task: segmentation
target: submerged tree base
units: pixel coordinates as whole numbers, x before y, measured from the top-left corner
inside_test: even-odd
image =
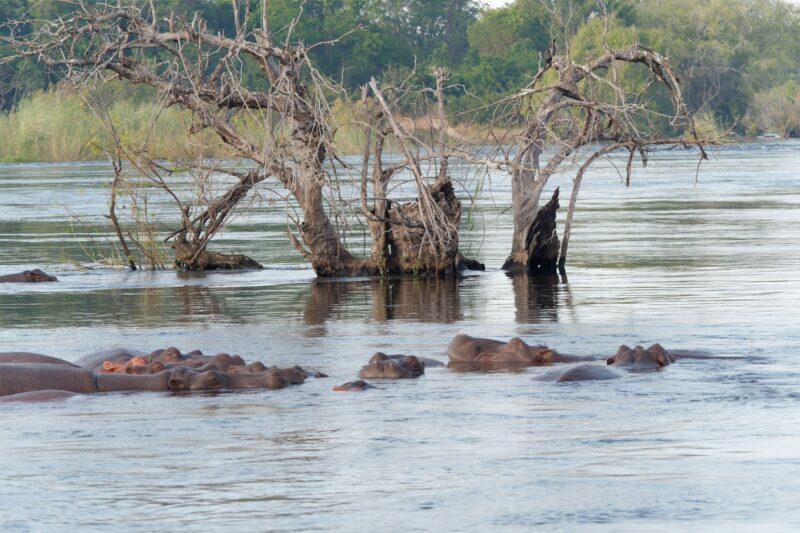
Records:
[[[242,254],[226,254],[202,250],[198,251],[185,240],[179,238],[175,240],[172,246],[176,253],[175,262],[176,266],[183,270],[199,271],[218,270],[230,270],[263,269],[262,265],[256,261]]]
[[[526,251],[509,256],[502,268],[511,273],[526,273],[534,275],[555,275],[559,269],[559,261],[560,243],[557,233],[556,216],[559,205],[559,189],[556,188],[549,202],[538,211],[527,232],[526,239]]]
[[[385,218],[376,218],[371,224],[376,233],[377,240],[383,244],[372,251],[372,255],[366,259],[357,258],[344,251],[334,261],[324,262],[318,257],[311,257],[312,266],[319,277],[388,276],[443,277],[455,275],[466,270],[485,270],[485,266],[477,260],[465,258],[459,251],[458,227],[461,214],[461,204],[455,194],[451,181],[447,179],[435,183],[425,189],[427,204],[419,200],[405,203],[389,202]]]

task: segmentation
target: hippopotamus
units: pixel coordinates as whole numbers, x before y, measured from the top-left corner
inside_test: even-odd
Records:
[[[425,365],[415,355],[403,356],[402,359],[392,358],[381,352],[376,352],[370,359],[367,365],[363,367],[359,373],[359,377],[363,379],[406,379],[418,377],[424,373]]]
[[[47,282],[53,282],[58,281],[55,276],[51,276],[39,269],[34,269],[12,274],[4,275],[0,276],[0,283],[24,283]]]
[[[45,364],[50,364],[77,367],[78,366],[63,359],[41,354],[29,352],[2,352],[0,355],[0,364],[5,363],[22,363]]]
[[[565,370],[554,370],[546,373],[535,379],[542,381],[571,382],[586,381],[607,380],[620,378],[621,375],[608,369],[608,367],[595,364],[585,364],[572,367]]]
[[[365,391],[363,390],[374,388],[373,386],[363,380],[359,380],[345,383],[341,385],[335,386],[331,389],[334,391]]]
[[[80,358],[76,363],[83,367],[101,373],[121,373],[144,374],[156,373],[177,366],[188,366],[201,370],[214,370],[227,371],[233,365],[244,365],[244,361],[238,356],[232,356],[223,353],[212,356],[204,356],[201,351],[195,350],[184,355],[176,348],[170,348],[157,350],[147,355],[141,352],[122,349],[105,350]]]
[[[38,390],[34,391],[26,392],[0,397],[0,403],[25,402],[44,402],[67,399],[79,395],[72,392],[60,390]]]
[[[245,366],[246,364],[240,356],[221,353],[214,356],[206,356],[199,350],[195,350],[186,354],[182,354],[177,348],[173,347],[154,351],[147,356],[147,361],[151,363],[156,362],[161,362],[168,366],[173,365],[183,365],[199,367],[209,363],[214,364],[222,371],[226,371],[231,365],[238,366]]]
[[[620,346],[616,354],[607,360],[607,364],[632,370],[657,370],[675,362],[675,357],[669,354],[660,344],[656,343],[645,349],[639,344],[632,349],[625,345]]]
[[[425,368],[429,368],[444,367],[445,363],[436,359],[418,356],[413,356],[419,361],[423,364]],[[400,354],[385,355],[390,359],[399,361],[404,359],[408,355]]]
[[[559,353],[543,345],[529,345],[517,336],[506,342],[491,339],[472,337],[465,334],[457,334],[450,343],[447,350],[450,361],[450,366],[482,369],[505,368],[518,368],[537,365],[546,365],[552,363],[590,361],[594,358]]]
[[[88,394],[96,391],[95,374],[88,370],[78,367],[55,364],[31,363],[2,363],[0,367],[0,396],[7,396],[20,393],[43,390],[61,390],[70,392]]]
[[[84,356],[76,360],[75,364],[89,370],[99,370],[103,368],[104,363],[108,362],[116,364],[124,364],[135,356],[141,356],[145,354],[137,351],[131,351],[119,348],[120,349],[104,350]]]
[[[293,384],[302,384],[309,374],[299,366],[281,369],[272,367],[258,373],[233,373],[223,372],[210,365],[211,369],[200,370],[180,365],[168,369],[160,362],[151,363],[147,366],[148,372],[136,373],[95,372],[75,365],[40,363],[14,362],[0,364],[0,396],[43,390],[59,390],[76,393],[90,394],[96,392],[129,391],[186,391],[259,388],[280,389]]]
[[[189,391],[262,388],[271,389],[281,389],[290,384],[301,384],[305,378],[292,369],[285,369],[271,368],[261,373],[236,374],[212,370],[199,371],[185,366],[177,366],[171,369],[166,369],[160,372],[146,375],[126,374],[97,374],[96,379],[98,392],[126,391]]]
[[[262,363],[257,361],[248,365],[230,365],[227,372],[234,373],[258,373],[266,371],[267,367]]]
[[[98,373],[125,373],[136,374],[149,373],[149,364],[144,356],[135,356],[124,362],[119,362],[108,360],[104,361],[100,367],[93,370]]]

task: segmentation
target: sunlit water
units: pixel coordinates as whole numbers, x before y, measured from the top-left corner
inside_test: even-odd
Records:
[[[268,266],[260,272],[196,275],[121,271],[97,265],[108,252],[105,214],[109,170],[105,164],[0,165],[0,275],[36,266],[60,277],[58,284],[0,285],[0,351],[34,351],[74,359],[99,349],[122,346],[149,350],[174,344],[184,350],[224,351],[280,365],[297,363],[332,376],[280,391],[180,396],[152,393],[98,395],[45,404],[10,404],[0,407],[0,530],[358,530],[573,530],[794,529],[800,526],[800,281],[800,143],[782,142],[727,147],[716,152],[695,180],[696,153],[679,150],[657,154],[626,190],[614,165],[601,165],[584,183],[575,220],[566,279],[553,283],[508,277],[498,270],[510,244],[509,184],[502,175],[490,175],[475,206],[465,199],[463,247],[488,265],[487,272],[457,280],[317,281],[284,238],[284,209],[256,204],[227,230],[217,248],[245,252]],[[566,352],[607,357],[621,344],[660,342],[668,348],[703,349],[728,358],[680,361],[660,373],[627,374],[615,381],[563,384],[535,380],[546,368],[517,373],[466,374],[435,367],[418,380],[384,383],[365,393],[332,393],[331,386],[352,379],[375,350],[445,359],[447,342],[459,331],[495,338],[517,336]],[[570,180],[561,177],[562,204],[567,205]],[[464,190],[475,191],[474,177],[465,179]]]

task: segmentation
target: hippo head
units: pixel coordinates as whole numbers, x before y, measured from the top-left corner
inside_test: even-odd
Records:
[[[249,373],[259,373],[264,372],[268,369],[267,368],[264,364],[258,361],[257,361],[253,363],[246,367]]]
[[[161,352],[157,357],[157,360],[166,363],[175,363],[183,361],[185,358],[177,348],[173,347],[169,347]]]
[[[638,345],[632,349],[625,345],[620,346],[616,354],[607,360],[607,364],[637,370],[656,370],[664,367],[674,362],[674,357],[669,354],[660,344],[656,343],[646,349]]]
[[[202,372],[198,372],[184,367],[175,367],[171,372],[168,384],[169,390],[176,391],[201,390],[217,390],[225,387],[225,381],[222,374],[218,371],[214,370],[207,370]]]
[[[368,365],[372,366],[374,365],[376,366],[381,364],[384,362],[389,360],[389,357],[385,353],[381,352],[377,352],[368,360]]]
[[[400,362],[401,365],[410,371],[412,377],[421,376],[424,372],[425,366],[415,355],[411,355],[403,358]]]
[[[190,390],[190,375],[193,371],[185,367],[179,366],[173,368],[170,372],[170,376],[168,382],[168,389],[174,391],[186,391]]]
[[[490,357],[496,362],[501,362],[505,361],[532,364],[545,364],[550,363],[555,352],[545,346],[539,345],[533,346],[529,345],[519,337],[514,337],[499,349],[500,354]]]
[[[25,271],[22,273],[26,280],[30,282],[51,282],[58,281],[55,276],[51,276],[39,269],[32,269],[34,270]]]
[[[225,388],[226,381],[223,378],[223,374],[216,370],[208,370],[190,374],[190,390],[216,390]]]
[[[376,352],[370,359],[367,365],[363,367],[359,374],[360,378],[373,379],[391,379],[414,378],[424,374],[424,364],[415,356],[388,356],[381,352]]]
[[[349,382],[333,387],[332,391],[363,391],[370,388],[374,388],[368,383],[362,380],[357,381]]]
[[[135,356],[128,361],[124,366],[124,372],[128,374],[146,374],[151,373],[150,367],[145,357],[139,356]]]
[[[306,376],[305,372],[294,367],[289,368],[281,369],[281,373],[287,383],[292,384],[304,384]]]
[[[284,376],[280,370],[275,367],[271,367],[266,372],[266,386],[268,389],[275,390],[285,388],[288,384]]]
[[[398,362],[389,358],[384,352],[376,352],[369,360],[368,365],[364,366],[358,375],[363,378],[382,379],[398,379],[408,377],[409,372]]]

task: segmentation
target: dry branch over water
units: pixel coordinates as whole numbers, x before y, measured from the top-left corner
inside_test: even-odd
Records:
[[[317,70],[310,52],[319,46],[335,46],[349,35],[312,45],[273,38],[267,15],[269,1],[233,3],[234,35],[211,32],[198,12],[192,18],[159,11],[155,2],[76,4],[70,16],[36,22],[33,33],[19,32],[34,22],[23,18],[5,24],[5,42],[14,52],[8,59],[35,58],[81,93],[112,141],[103,148],[116,167],[111,199],[126,190],[148,243],[123,230],[112,203],[109,216],[130,267],[136,266],[128,239],[152,267],[161,265],[152,219],[146,208],[148,191],[155,189],[171,199],[180,221],[168,234],[178,268],[190,270],[261,268],[255,260],[240,254],[223,254],[207,249],[228,222],[256,201],[283,202],[287,209],[287,238],[320,276],[452,275],[466,268],[483,269],[483,265],[465,258],[458,248],[462,205],[449,168],[457,160],[477,174],[499,169],[511,175],[514,236],[505,270],[549,273],[565,263],[570,227],[581,180],[590,164],[617,150],[628,151],[628,183],[635,154],[645,162],[649,145],[694,144],[704,159],[703,143],[717,140],[700,136],[685,102],[678,78],[667,58],[640,44],[612,49],[603,38],[604,53],[579,65],[552,40],[530,82],[512,95],[480,107],[493,115],[471,139],[456,133],[446,112],[446,95],[457,91],[446,68],[433,67],[429,84],[415,72],[395,84],[379,84],[374,77],[362,90],[361,102],[352,119],[362,127],[360,170],[340,159],[335,139],[340,120],[331,102],[348,100],[345,87]],[[93,89],[115,79],[155,91],[153,123],[144,140],[131,141],[120,134],[106,102],[93,96]],[[184,147],[184,157],[169,163],[160,160],[154,127],[160,113],[173,109],[189,115],[185,134],[194,141]],[[556,199],[542,211],[538,201],[551,175],[575,167],[576,171],[563,245],[555,233]],[[371,243],[367,256],[358,256],[347,243],[346,234],[356,226],[368,226]],[[645,69],[647,82],[635,91],[619,82],[619,69],[631,65]],[[649,97],[656,89],[666,91],[673,109],[667,114],[648,108]],[[389,194],[403,184],[415,197]],[[592,153],[582,149],[602,141],[611,143]],[[385,155],[389,142],[400,156],[390,160]],[[302,10],[288,27],[288,35],[301,20]],[[488,149],[473,139],[492,140]],[[130,163],[130,170],[122,171],[122,159]],[[545,158],[548,145],[556,151]]]

